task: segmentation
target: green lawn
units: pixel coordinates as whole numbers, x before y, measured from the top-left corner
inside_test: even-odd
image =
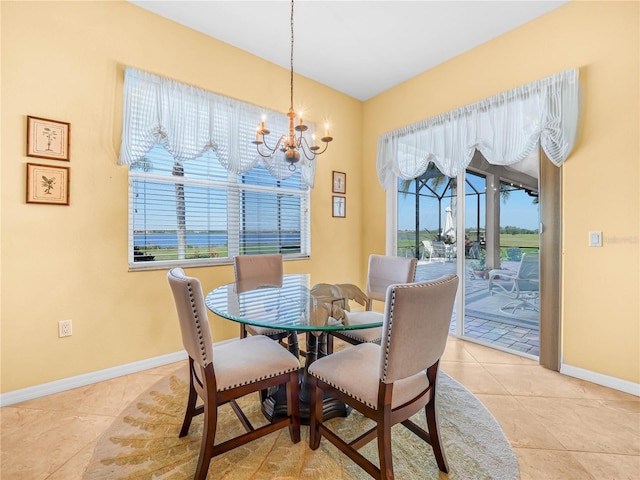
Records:
[[[537,251],[539,247],[539,238],[538,234],[500,234],[501,257],[507,257],[506,249],[514,247],[519,247],[523,249],[523,252],[530,251]],[[404,252],[415,247],[415,232],[403,231],[399,233],[398,248],[398,252]],[[420,243],[423,240],[433,240],[433,235],[424,232],[420,232]]]
[[[227,246],[222,246],[209,249],[207,248],[187,246],[186,253],[186,259],[205,258],[210,258],[225,257],[227,254]],[[178,260],[178,247],[172,247],[164,248],[151,246],[153,247],[140,247],[140,251],[145,255],[153,255],[155,261],[166,260]]]
[[[539,247],[539,234],[500,234],[500,247],[510,247],[514,246],[521,247]]]
[[[209,248],[187,246],[185,259],[208,258],[228,257],[228,247],[226,245]],[[169,260],[178,260],[178,251],[177,247],[169,247],[167,248],[150,246],[148,247],[140,247],[139,250],[145,255],[150,255],[154,256],[154,261]],[[257,254],[278,253],[278,247],[272,244],[264,244],[262,245],[251,245],[251,254]],[[298,248],[291,253],[299,252],[299,246]]]

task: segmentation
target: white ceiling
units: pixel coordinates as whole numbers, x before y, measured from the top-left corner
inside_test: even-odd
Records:
[[[484,1],[429,0],[415,1],[390,0],[380,1],[296,0],[294,18],[295,30],[294,71],[360,100],[366,100],[419,74],[567,3],[569,0],[554,1],[538,0]],[[289,0],[235,1],[203,0],[128,0],[134,4],[289,69],[290,43],[290,4]]]

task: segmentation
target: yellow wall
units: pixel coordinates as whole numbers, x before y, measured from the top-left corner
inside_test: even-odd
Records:
[[[178,351],[183,348],[165,271],[129,272],[127,264],[127,167],[116,166],[121,126],[123,67],[132,66],[285,113],[289,105],[289,71],[124,2],[1,2],[2,119],[1,179],[2,225],[1,249],[2,393]],[[313,282],[346,281],[360,282],[363,276],[360,247],[361,230],[360,207],[361,123],[362,103],[305,78],[296,77],[295,101],[305,105],[305,119],[320,122],[329,114],[335,139],[327,152],[319,158],[315,187],[312,192],[312,259],[285,263],[285,273],[311,272]],[[30,162],[62,165],[67,163],[25,157],[26,115],[57,119],[71,123],[71,206],[25,204],[25,163]],[[347,219],[333,219],[331,213],[331,170],[348,173]],[[202,281],[205,291],[233,280],[232,266],[217,266],[192,270]],[[215,341],[239,334],[238,324],[211,317]],[[72,319],[73,337],[57,338],[57,321]]]
[[[182,346],[164,271],[127,272],[127,169],[116,165],[119,144],[123,66],[128,65],[283,112],[288,108],[288,71],[124,2],[0,2],[1,39],[1,224],[0,236],[2,393],[181,350]],[[637,2],[574,2],[431,70],[363,104],[307,79],[296,77],[296,99],[314,109],[304,116],[317,121],[330,114],[336,140],[319,160],[316,185],[312,193],[312,259],[285,263],[285,273],[311,272],[313,282],[350,280],[362,284],[368,254],[385,252],[384,194],[375,172],[376,139],[382,133],[572,67],[579,67],[584,93],[584,114],[580,140],[564,169],[563,352],[567,364],[634,382],[640,382],[639,282],[640,260],[638,241],[640,209],[639,191],[639,14]],[[25,163],[64,164],[25,157],[26,115],[64,120],[72,124],[70,207],[25,204]],[[331,170],[348,173],[347,219],[331,218]],[[231,266],[192,269],[207,290],[233,279]],[[237,325],[211,317],[216,341],[237,334]],[[587,231],[603,230],[605,243],[601,249],[587,248]],[[57,339],[57,320],[73,319],[74,336]]]
[[[639,105],[640,14],[638,2],[572,2],[534,21],[416,77],[365,103],[363,122],[364,139],[362,177],[366,185],[377,184],[375,161],[378,136],[383,133],[464,105],[569,68],[579,67],[584,106],[580,136],[574,152],[564,166],[563,238],[563,360],[566,364],[633,382],[640,382],[640,329],[639,297],[640,287],[639,222],[640,218],[639,177],[640,140]],[[384,192],[378,188],[367,188],[363,202],[370,207],[363,211],[363,252],[384,250],[384,219],[377,213],[384,209]],[[590,230],[603,230],[604,244],[603,248],[589,248],[586,244]]]

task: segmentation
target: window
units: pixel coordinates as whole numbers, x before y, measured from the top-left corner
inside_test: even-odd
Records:
[[[140,160],[130,164],[129,183],[129,264],[132,269],[166,268],[174,265],[195,266],[228,263],[233,256],[245,254],[281,253],[286,257],[307,257],[310,253],[309,190],[298,170],[287,179],[278,180],[260,163],[243,174],[234,174],[222,166],[212,149],[192,160],[177,163],[162,144],[157,144]]]
[[[268,158],[259,157],[253,142],[256,127],[265,117],[276,132],[287,132],[288,121],[285,115],[182,83],[128,67],[124,75],[122,140],[118,164],[129,166],[129,236],[128,259],[131,270],[150,269],[176,266],[198,266],[227,263],[236,255],[280,252],[287,257],[304,258],[310,255],[310,192],[315,176],[315,163],[302,158],[293,172],[281,148]],[[307,134],[313,135],[311,124]]]

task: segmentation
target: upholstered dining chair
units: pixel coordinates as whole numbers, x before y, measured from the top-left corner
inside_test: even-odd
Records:
[[[238,293],[264,287],[278,287],[282,285],[283,279],[283,259],[282,254],[265,254],[261,255],[242,255],[234,257],[234,267],[236,286]],[[246,338],[247,334],[256,335],[265,335],[275,340],[281,341],[288,336],[289,332],[282,330],[277,330],[264,327],[240,324],[240,338]]]
[[[182,268],[174,268],[168,272],[168,279],[175,301],[184,347],[188,354],[189,374],[189,393],[185,415],[179,437],[187,436],[193,417],[205,413],[201,447],[194,479],[202,480],[206,478],[210,461],[213,457],[271,433],[281,428],[288,427],[291,439],[295,443],[300,442],[300,419],[298,395],[298,386],[300,363],[296,357],[265,336],[259,335],[235,340],[213,347],[201,285],[198,279],[186,276]],[[286,383],[288,416],[255,429],[236,402],[237,398]],[[229,403],[247,432],[215,445],[218,411],[219,406]],[[203,403],[196,407],[199,397]]]
[[[322,435],[373,477],[386,480],[394,478],[391,439],[391,427],[399,422],[432,446],[439,470],[447,473],[448,467],[438,429],[436,394],[439,361],[445,349],[459,277],[448,274],[436,280],[409,284],[392,285],[387,289],[382,344],[365,343],[345,349],[317,360],[309,366],[308,371],[311,376],[310,448],[318,449]],[[349,405],[376,423],[374,427],[349,443],[340,437],[323,422],[322,403],[323,394],[327,394]],[[379,467],[364,457],[358,450],[377,437]],[[408,419],[424,408],[428,431]]]
[[[414,279],[417,259],[413,258],[375,255],[371,254],[369,258],[366,292],[368,300],[364,304],[365,310],[351,312],[347,314],[349,325],[380,322],[383,318],[383,313],[372,311],[373,300],[384,302],[387,287],[392,284],[411,283]],[[379,343],[382,335],[382,328],[367,328],[369,329],[347,330],[330,333],[335,337],[354,345],[370,342]],[[362,304],[358,296],[350,299]],[[345,292],[349,294],[348,288]]]

